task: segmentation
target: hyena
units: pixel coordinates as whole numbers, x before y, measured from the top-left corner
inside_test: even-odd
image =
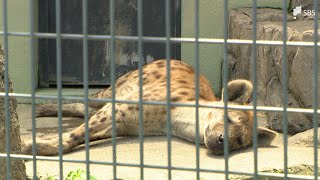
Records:
[[[112,127],[112,103],[99,103],[91,102],[89,105],[89,137],[90,141],[100,140],[112,137],[112,128],[116,128],[116,136],[139,136],[139,104],[115,103],[115,121],[116,127]],[[199,107],[199,127],[200,143],[205,145],[209,150],[216,154],[222,154],[224,149],[224,110],[220,108]],[[171,102],[176,102],[188,104],[195,104],[196,93],[195,90],[195,72],[193,68],[185,63],[177,60],[171,60],[170,63],[170,92]],[[143,101],[148,101],[167,102],[167,85],[166,60],[158,60],[144,66],[142,70],[142,85],[143,93],[142,97]],[[252,144],[252,139],[253,119],[251,111],[233,110],[229,109],[227,113],[228,130],[229,146],[229,150],[232,151],[246,147]],[[194,143],[196,139],[196,108],[192,107],[171,106],[171,130],[172,135],[186,140]],[[165,105],[158,105],[144,104],[142,109],[143,115],[144,136],[166,135],[167,131],[166,125],[167,119],[167,109]],[[124,75],[117,79],[115,86],[115,95],[117,100],[139,100],[139,71],[135,70]],[[241,105],[247,104],[252,94],[252,84],[246,80],[235,80],[228,83],[227,87],[228,99],[228,104]],[[82,125],[69,132],[63,134],[63,153],[71,152],[75,147],[84,143],[85,139],[85,124]],[[208,105],[223,104],[223,100],[218,100],[212,90],[208,81],[201,73],[198,80],[199,84],[199,104],[204,105]],[[37,152],[38,155],[57,155],[59,147],[58,137],[47,140],[41,139],[36,140]],[[84,105],[80,103],[64,104],[62,108],[62,114],[70,116],[84,116]],[[37,116],[53,116],[57,115],[57,105],[51,104],[44,104],[37,108]],[[91,98],[111,98],[113,88],[109,87],[91,95]],[[271,140],[274,139],[277,133],[266,128],[258,127],[258,133]],[[22,152],[25,154],[32,154],[32,140],[22,142]]]

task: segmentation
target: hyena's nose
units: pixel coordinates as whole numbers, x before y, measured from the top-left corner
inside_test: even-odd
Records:
[[[219,134],[221,135],[212,135],[208,136],[205,142],[206,147],[215,154],[223,154],[224,146],[224,138],[223,134]]]
[[[223,143],[224,139],[222,134],[220,134],[218,138],[218,143]]]

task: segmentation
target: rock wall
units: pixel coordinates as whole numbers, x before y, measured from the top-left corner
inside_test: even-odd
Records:
[[[313,4],[314,0],[290,0],[290,2],[289,9],[291,10],[297,7],[297,6],[301,6],[303,10],[304,9],[311,10],[315,9],[313,7],[314,5]],[[318,7],[320,8],[320,3],[318,3]]]
[[[313,47],[287,46],[287,78],[288,87],[287,91],[288,95],[288,107],[303,108],[312,108],[313,103],[313,74],[312,65],[314,57]],[[283,81],[282,74],[283,70],[282,63],[283,51],[281,45],[257,45],[257,56],[256,60],[257,66],[257,73],[258,85],[257,89],[258,95],[258,105],[271,106],[281,107],[283,104]],[[281,41],[283,37],[282,16],[282,10],[278,9],[261,8],[257,10],[257,40],[264,40]],[[248,45],[230,44],[228,48],[229,80],[240,78],[252,80],[252,66],[251,61],[252,45]],[[252,39],[252,8],[232,9],[229,14],[229,39]],[[302,19],[296,20],[293,18],[292,13],[288,13],[287,24],[287,35],[288,41],[313,41],[313,21],[306,17]],[[312,128],[312,114],[300,113],[288,113],[288,128],[289,134],[295,134]],[[282,132],[282,112],[277,113],[266,113],[269,128]]]
[[[20,128],[19,124],[18,117],[16,110],[17,103],[15,98],[10,98],[10,110],[11,122],[10,127],[11,127],[10,131],[11,153],[18,154],[21,152],[20,139]],[[2,97],[0,97],[0,153],[6,153],[6,135],[5,122],[6,118],[5,109],[5,99]],[[11,179],[18,180],[27,179],[26,176],[25,165],[23,160],[14,158],[11,158]],[[0,92],[5,92],[4,70],[4,58],[3,51],[0,44]],[[6,158],[0,158],[0,180],[6,179]],[[13,92],[12,84],[10,80],[10,92]]]

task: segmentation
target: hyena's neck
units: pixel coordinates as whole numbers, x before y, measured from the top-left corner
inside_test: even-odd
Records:
[[[172,131],[173,135],[180,137],[184,137],[186,139],[192,142],[195,142],[196,136],[196,122],[197,124],[196,117],[196,108],[194,107],[176,107],[171,110],[172,124]],[[208,115],[212,110],[212,108],[204,108],[199,107],[198,116],[199,129],[199,133],[200,143],[203,144],[204,142],[204,138],[205,126],[209,123],[205,122],[209,119],[207,119]]]

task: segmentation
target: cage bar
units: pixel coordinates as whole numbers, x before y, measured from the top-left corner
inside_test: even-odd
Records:
[[[318,59],[319,56],[317,44],[319,40],[319,36],[318,27],[319,29],[318,19],[319,9],[317,0],[313,0],[315,13],[314,24],[314,50],[313,69],[313,85],[314,89],[313,100],[313,112],[314,110],[313,116],[314,136],[314,179],[318,179],[319,174],[318,173],[319,168],[318,167],[318,149],[317,147],[319,146],[318,137],[319,116],[318,111],[318,101],[319,97],[318,93],[319,87],[318,80],[318,76],[319,72],[318,67],[319,60]]]
[[[198,41],[201,44],[223,44],[225,39],[208,38],[199,38]],[[315,44],[313,42],[293,41],[288,41],[286,46],[299,46],[314,47]],[[282,46],[284,41],[258,40],[256,40],[256,45],[267,45]],[[195,38],[177,38],[171,37],[169,41],[172,43],[195,43]],[[253,40],[235,39],[227,39],[227,44],[244,44],[249,45],[253,44]],[[163,37],[155,37],[143,36],[142,39],[143,42],[160,42],[165,43],[167,40]],[[46,38],[47,39],[56,39],[56,33],[36,33],[35,31],[34,36],[40,39]],[[108,35],[94,35],[88,34],[88,40],[110,40],[112,36]],[[114,35],[115,40],[132,41],[138,41],[138,36],[132,36]],[[61,33],[61,39],[82,39],[84,35],[80,34],[75,34]],[[27,37],[31,34],[27,32],[19,32],[11,31],[6,33],[8,37],[9,36],[18,36]],[[4,36],[4,32],[0,30],[0,35]],[[320,46],[319,41],[315,46]]]
[[[58,118],[58,125],[59,145],[58,153],[59,157],[59,175],[61,180],[63,177],[63,150],[62,121],[62,67],[61,48],[61,1],[56,0],[55,3],[56,9],[55,13],[56,19],[56,37],[57,35],[56,42],[56,59],[57,65],[56,69],[57,73],[57,92]]]
[[[113,159],[113,179],[116,180],[117,178],[117,167],[116,162],[117,164],[116,155],[116,119],[115,114],[116,110],[115,105],[116,96],[115,89],[115,83],[116,79],[115,74],[115,0],[110,0],[110,12],[109,16],[110,20],[110,33],[111,37],[110,46],[110,53],[111,65],[111,69],[110,74],[111,78],[112,96],[111,100],[112,106],[112,139]]]
[[[166,47],[166,72],[167,78],[166,76],[167,84],[166,88],[167,86],[166,97],[167,95],[166,102],[166,116],[167,122],[166,120],[167,136],[167,150],[168,158],[167,156],[168,166],[168,179],[171,180],[172,178],[172,170],[171,151],[172,147],[171,143],[172,139],[171,124],[171,92],[170,94],[171,88],[171,73],[170,68],[171,70],[170,59],[170,39],[171,35],[170,30],[171,30],[170,23],[171,23],[170,18],[170,0],[165,0],[165,27],[166,35],[165,39],[166,39],[165,43]]]
[[[228,180],[229,178],[229,146],[228,127],[228,94],[227,90],[228,76],[228,58],[227,54],[228,50],[228,41],[227,43],[228,35],[228,0],[225,0],[224,3],[224,29],[223,54],[223,62],[222,81],[223,89],[226,89],[223,91],[224,115],[224,139],[223,141],[224,145],[224,149],[225,169],[225,179]]]
[[[254,179],[258,179],[258,134],[257,129],[258,125],[257,114],[257,65],[256,61],[257,57],[257,42],[256,44],[257,38],[257,20],[256,16],[257,12],[257,4],[256,0],[253,0],[252,3],[253,7],[252,12],[253,13],[252,20],[252,39],[253,41],[252,46],[251,63],[253,68],[252,71],[253,76],[252,78],[253,92],[252,96],[253,116],[253,132],[252,130],[254,157]]]
[[[86,167],[86,179],[90,179],[90,152],[89,138],[90,134],[89,129],[89,115],[88,102],[89,102],[88,98],[89,94],[88,75],[88,68],[89,64],[88,59],[88,37],[87,39],[88,33],[88,4],[87,0],[82,0],[82,30],[84,38],[82,43],[83,47],[83,73],[84,99],[84,103],[85,107],[84,111],[85,111],[84,115],[85,135],[85,148],[86,154],[85,152],[86,159],[86,163],[85,161]]]
[[[140,179],[143,180],[144,178],[144,130],[143,111],[143,80],[142,76],[143,72],[142,70],[143,62],[143,43],[142,39],[143,35],[143,4],[142,0],[138,0],[137,2],[138,12],[137,17],[138,15],[138,51],[139,61],[138,65],[139,77],[139,132],[140,154]]]
[[[288,179],[288,117],[287,113],[288,99],[288,85],[287,80],[288,82],[287,73],[287,47],[286,43],[288,39],[287,34],[287,5],[286,0],[283,0],[283,6],[282,4],[283,14],[283,39],[282,54],[283,52],[282,61],[282,93],[283,97],[282,102],[283,109],[282,116],[283,132],[284,156],[284,179]]]
[[[30,55],[31,79],[31,85],[32,83],[31,92],[31,103],[32,107],[31,111],[32,125],[32,140],[35,144],[36,142],[36,129],[35,112],[36,108],[35,107],[36,103],[35,94],[36,90],[35,73],[36,72],[35,67],[35,49],[34,22],[34,2],[35,1],[31,0],[29,2],[29,12],[30,22],[29,26],[30,30]],[[36,146],[32,146],[33,162],[33,176],[36,177],[37,175],[37,163],[36,150],[37,152]]]
[[[194,45],[195,47],[194,51],[195,55],[195,60],[194,64],[195,72],[195,97],[196,95],[195,102],[195,109],[196,107],[195,116],[196,125],[195,127],[196,139],[195,143],[196,147],[196,179],[200,179],[200,149],[199,151],[200,145],[200,131],[199,112],[199,78],[200,74],[199,61],[199,36],[200,32],[199,17],[199,1],[195,1],[194,7],[195,11],[194,10],[195,27],[194,31],[195,37],[195,41]]]

